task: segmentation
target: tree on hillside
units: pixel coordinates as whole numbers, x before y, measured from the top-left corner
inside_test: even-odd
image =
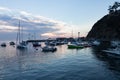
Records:
[[[113,6],[109,6],[109,10],[108,8],[110,14],[114,12],[113,8],[111,7]]]
[[[109,12],[110,14],[114,12],[116,12],[120,9],[117,9],[120,7],[120,3],[119,2],[115,2],[112,7],[110,4],[108,11],[109,9]]]

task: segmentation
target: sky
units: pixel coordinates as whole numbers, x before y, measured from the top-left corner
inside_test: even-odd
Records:
[[[77,37],[77,33],[80,32],[80,36],[86,36],[94,24],[100,19],[107,14],[108,14],[108,10],[109,5],[111,5],[116,1],[120,1],[118,0],[0,0],[0,39],[3,40],[14,40],[16,39],[16,35],[18,31],[18,24],[20,20],[20,24],[23,28],[23,32],[24,36],[22,36],[26,39],[32,39],[36,36],[37,39],[51,38],[62,37],[71,37],[73,31],[73,37]]]

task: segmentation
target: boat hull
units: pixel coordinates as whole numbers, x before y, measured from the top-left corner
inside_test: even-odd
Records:
[[[33,47],[41,47],[41,44],[33,44]]]
[[[42,48],[42,51],[45,52],[53,52],[57,50],[57,48],[53,48],[46,47]]]
[[[6,47],[7,46],[4,42],[3,44],[2,42],[1,47]]]
[[[103,50],[103,52],[106,52],[108,56],[116,58],[120,58],[120,51],[110,50]]]
[[[85,47],[82,46],[72,45],[68,45],[68,49],[81,49]]]
[[[17,49],[27,49],[27,46],[21,45],[17,45]]]

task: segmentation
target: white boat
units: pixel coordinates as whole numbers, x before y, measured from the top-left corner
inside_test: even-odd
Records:
[[[63,45],[64,43],[60,41],[56,41],[56,45]]]
[[[22,40],[21,41],[21,37],[23,40],[23,33],[21,29],[22,29],[20,26],[20,22],[19,20],[19,24],[17,36],[16,47],[18,49],[26,49],[27,47],[27,42]]]
[[[86,42],[82,42],[81,45],[83,45],[85,47],[91,47],[92,45],[90,43]]]
[[[66,41],[61,42],[64,44],[68,44],[68,42]]]
[[[120,43],[119,41],[111,41],[111,46],[112,48],[116,48]]]
[[[68,49],[81,49],[85,47],[80,43],[76,41],[74,42],[70,42],[72,43],[68,44]]]
[[[118,46],[114,49],[103,50],[103,52],[105,52],[109,55],[107,56],[118,57],[120,58],[120,46],[119,48]]]
[[[56,42],[54,41],[48,42],[50,41],[46,41],[45,44],[45,45],[52,46],[56,46]]]
[[[110,49],[106,50],[102,50],[105,52],[116,54],[120,55],[120,49]]]
[[[100,44],[100,42],[96,40],[92,42],[92,46],[99,46]]]
[[[57,48],[52,46],[46,46],[42,48],[42,51],[45,52],[53,52],[57,50]]]
[[[26,49],[27,47],[27,43],[24,41],[20,42],[18,45],[17,43],[17,48],[20,49]]]

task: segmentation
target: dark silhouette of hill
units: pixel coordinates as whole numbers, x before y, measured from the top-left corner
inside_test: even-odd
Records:
[[[119,40],[118,39],[120,40],[120,10],[118,11],[117,11],[111,14],[106,15],[94,24],[92,28],[89,33],[88,32],[87,38],[92,39],[98,39],[113,40],[117,40],[115,39]]]
[[[109,9],[109,14],[105,15],[105,16],[95,23],[90,31],[87,36],[88,39],[97,39],[112,40],[120,40],[120,3],[119,2],[115,2],[112,6],[110,4],[108,11]]]

